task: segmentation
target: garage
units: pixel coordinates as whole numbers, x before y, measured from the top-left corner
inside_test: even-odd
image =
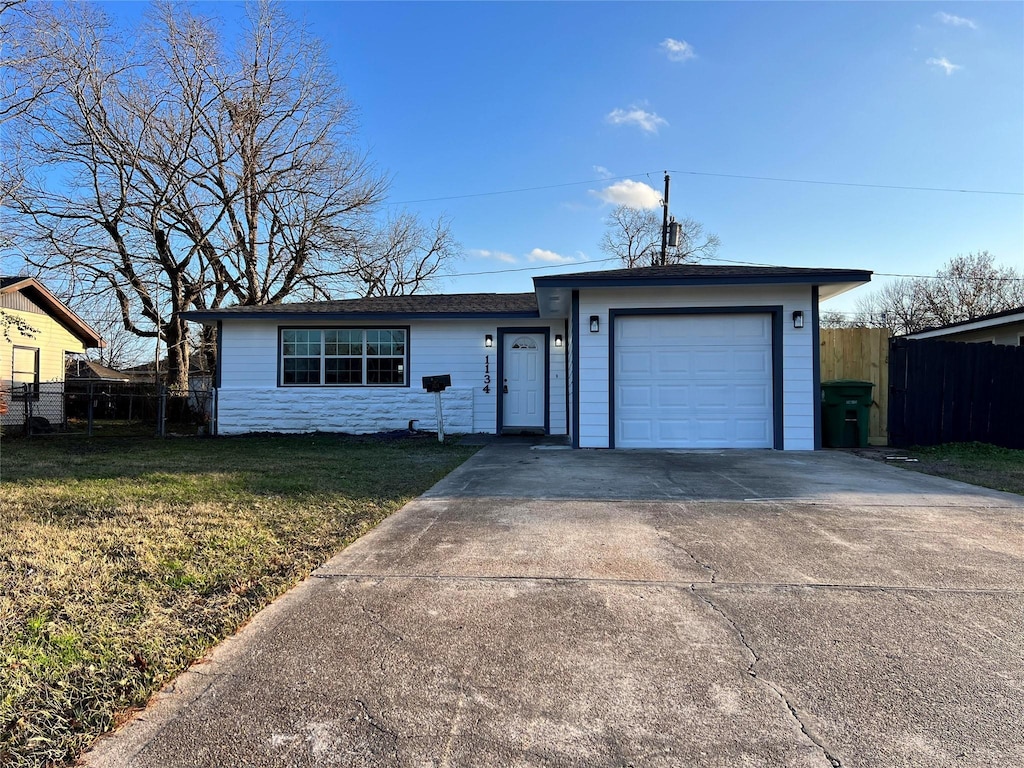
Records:
[[[773,315],[769,312],[732,313],[712,311],[674,314],[618,313],[613,323],[613,446],[623,448],[774,448],[775,423],[773,385]]]

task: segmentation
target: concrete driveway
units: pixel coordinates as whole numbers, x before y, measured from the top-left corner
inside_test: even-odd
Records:
[[[807,766],[1002,766],[1024,764],[1024,498],[913,473],[840,453],[570,451],[494,443],[322,568],[177,681],[146,712],[85,757],[90,766]]]

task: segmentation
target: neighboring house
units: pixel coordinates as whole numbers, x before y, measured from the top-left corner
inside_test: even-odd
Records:
[[[187,318],[217,326],[219,343],[215,428],[219,433],[337,431],[360,433],[415,427],[435,430],[434,396],[422,390],[422,377],[449,374],[453,385],[442,394],[446,431],[491,433],[534,432],[569,436],[572,446],[588,448],[765,448],[809,450],[820,446],[818,302],[870,281],[871,272],[861,270],[675,265],[534,277],[534,292],[519,294],[420,295],[230,308],[186,313]]]
[[[45,418],[52,423],[61,423],[64,419],[62,386],[65,378],[66,354],[83,353],[86,349],[103,347],[101,336],[35,279],[26,277],[0,277],[0,311],[23,321],[35,331],[30,334],[13,327],[8,328],[9,339],[0,331],[0,381],[11,394],[12,400],[7,414],[0,418],[0,425],[23,425],[27,413]]]
[[[131,378],[123,372],[108,367],[94,361],[82,358],[72,358],[67,361],[66,372],[66,384],[74,383],[86,386],[90,384],[105,383],[128,384]]]
[[[1001,345],[1024,346],[1024,306],[1013,309],[939,327],[931,328],[916,333],[908,334],[903,338],[982,343],[989,343]]]

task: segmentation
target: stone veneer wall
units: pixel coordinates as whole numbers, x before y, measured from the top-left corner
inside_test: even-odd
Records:
[[[416,429],[436,431],[435,396],[418,389],[377,387],[355,388],[298,388],[281,387],[269,389],[221,389],[218,394],[218,434],[225,435],[267,431],[273,432],[302,433],[318,431],[365,434],[408,428],[410,420],[416,420]],[[443,416],[446,434],[473,432],[473,390],[448,388],[442,395]]]

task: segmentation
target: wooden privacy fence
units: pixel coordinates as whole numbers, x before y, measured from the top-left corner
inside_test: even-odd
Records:
[[[896,446],[924,445],[978,441],[1011,448],[1024,448],[1024,347],[973,343],[900,339],[892,340],[890,352],[890,372],[891,390],[889,420],[890,443]]]
[[[872,382],[874,386],[872,392],[873,401],[869,416],[869,443],[873,445],[886,445],[888,441],[889,377],[889,330],[882,328],[854,328],[850,329],[820,329],[820,342],[821,381],[836,379],[853,379]]]

